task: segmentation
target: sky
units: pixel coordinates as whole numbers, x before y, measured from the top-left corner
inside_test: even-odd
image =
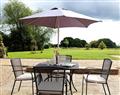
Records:
[[[87,28],[61,28],[60,31],[60,40],[61,40],[65,37],[70,37],[82,39],[86,40],[88,42],[95,40],[97,40],[101,38],[109,38],[114,42],[115,42],[120,45],[120,10],[120,0],[18,0],[22,2],[31,9],[35,11],[35,10],[42,9],[44,12],[44,10],[48,10],[54,7],[58,7],[68,9],[79,13],[82,14],[96,18],[102,20],[102,22],[92,24]],[[51,39],[52,44],[53,43],[57,43],[57,33],[55,35],[54,33]],[[1,0],[0,4],[2,9],[3,6],[8,0]]]

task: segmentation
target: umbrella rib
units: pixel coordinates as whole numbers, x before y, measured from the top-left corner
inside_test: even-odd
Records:
[[[56,28],[58,28],[59,24],[58,26],[59,22],[58,24],[58,15],[55,20],[54,28],[58,27]]]

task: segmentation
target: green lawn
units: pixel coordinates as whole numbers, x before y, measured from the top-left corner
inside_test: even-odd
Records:
[[[74,48],[62,49],[60,48],[59,50],[60,54],[71,55],[72,55],[73,59],[78,59],[83,60],[87,59],[90,60],[97,60],[101,59],[108,58],[115,60],[117,59],[118,61],[118,58],[111,56],[114,55],[119,55],[120,57],[120,48],[118,49],[103,49],[105,50],[95,49],[86,50],[83,48]],[[30,52],[32,51],[15,52],[8,52],[8,57],[11,58],[39,58],[43,59],[44,57],[44,59],[48,58],[52,58],[53,57],[53,53],[54,49],[52,48],[48,49],[45,49],[42,54],[40,51],[38,51],[34,54]]]

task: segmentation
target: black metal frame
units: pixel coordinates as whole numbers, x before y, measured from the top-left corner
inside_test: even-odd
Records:
[[[16,82],[16,81],[20,81],[20,82],[19,86],[18,91],[20,91],[21,85],[23,80],[17,80],[17,76],[19,76],[15,73],[20,72],[20,76],[21,75],[23,74],[23,70],[22,65],[20,58],[14,58],[10,60],[11,64],[14,74],[15,77],[12,89],[11,94],[12,95],[13,93]],[[34,95],[34,86],[33,88],[34,84],[33,86],[34,79],[33,78],[33,74],[31,72],[32,80],[32,95]],[[18,64],[17,65],[16,67],[20,67],[22,69],[16,70],[15,69],[15,68],[14,64]],[[19,63],[15,63],[12,61],[17,60],[19,61]],[[27,81],[29,80],[25,80],[23,81]]]
[[[73,73],[70,73],[68,74],[70,78],[71,82],[69,82],[69,80],[67,80],[69,82],[69,85],[70,85],[70,91],[71,91],[71,95],[74,95],[72,94],[72,86],[73,86],[73,88],[75,89],[76,92],[77,92],[77,90],[76,88],[73,81]],[[71,55],[58,55],[58,56],[66,56],[66,59],[68,59],[69,61],[72,62],[72,56]],[[58,59],[59,60],[59,59]],[[72,85],[71,85],[72,84]]]
[[[106,84],[109,94],[110,95],[111,95],[109,87],[107,82],[110,71],[112,65],[112,61],[110,59],[106,58],[107,59],[104,59],[101,72],[98,72],[98,75],[99,74],[101,75],[99,76],[106,75],[105,82],[106,83],[99,83],[97,84],[102,84],[105,95],[107,95],[104,85]],[[84,81],[85,79],[86,85],[86,95],[87,95],[87,91],[88,83],[97,83],[95,82],[89,82],[87,79],[90,74],[91,73],[87,74],[87,78],[86,79],[83,75],[82,82],[82,94],[80,95],[83,95]],[[104,61],[109,61],[108,65],[109,63],[109,67],[108,70],[104,70],[104,69],[106,62]],[[97,72],[94,72],[96,73],[97,73]],[[93,72],[92,71],[92,73],[93,73]]]
[[[64,63],[64,61],[71,62],[72,62],[72,56],[70,55],[58,55],[56,56],[57,64],[60,64],[58,63],[63,61]],[[72,85],[75,90],[77,93],[77,90],[74,84],[73,79],[73,73],[69,72],[71,73],[67,73],[68,76],[69,74],[70,80],[70,81],[67,79],[67,75],[66,77],[66,88],[67,86],[67,81],[68,83],[70,88],[69,89],[71,93],[71,95],[73,95],[72,90]],[[51,74],[48,73],[48,77],[44,80],[49,80],[47,79],[52,78]],[[61,57],[65,57],[65,59],[63,60],[59,60],[59,56],[61,59]],[[57,70],[58,71],[59,73],[59,70]],[[62,71],[60,71],[60,72],[61,72]]]
[[[66,57],[66,59],[70,62],[72,62],[72,56],[71,55],[56,55],[59,56],[58,59],[58,61],[60,56],[62,57],[62,56]]]
[[[62,92],[62,94],[60,95],[64,95],[64,91],[65,79],[65,69],[59,68],[45,67],[35,67],[33,68],[35,80],[36,88],[36,95],[40,95],[41,94],[40,91],[42,90],[38,89],[38,86],[41,82],[42,81],[46,82],[46,80],[43,80],[42,77],[42,73],[47,73],[45,74],[50,73],[51,73],[51,76],[53,72],[53,70],[63,70],[64,73],[62,75],[64,76],[57,76],[57,74],[56,76],[52,76],[52,77],[52,79],[55,78],[57,82],[58,77],[59,78],[63,78]],[[54,90],[55,91],[51,90],[54,92],[58,92]],[[66,95],[67,95],[67,91],[66,90]],[[46,90],[44,91],[48,91],[50,90]],[[49,77],[47,78],[51,78],[51,77]],[[50,82],[53,80],[49,81]],[[67,85],[66,88],[67,90]],[[51,95],[51,93],[49,94]],[[55,75],[55,72],[54,74]],[[57,72],[56,75],[57,73],[58,74]]]

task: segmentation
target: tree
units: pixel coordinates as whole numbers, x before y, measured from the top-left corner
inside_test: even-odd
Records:
[[[68,48],[69,42],[66,38],[63,42],[66,48],[67,46]]]
[[[102,49],[102,50],[107,47],[105,43],[104,43],[102,40],[98,46],[98,48]]]
[[[81,40],[82,47],[86,47],[84,46],[88,43],[84,40]]]
[[[3,41],[3,42],[6,48],[7,47],[8,48],[11,44],[10,43],[10,39],[9,34],[6,34],[2,32],[0,32],[0,35],[2,35]]]
[[[31,32],[27,31],[13,30],[11,30],[10,38],[10,42],[11,46],[10,44],[9,48],[12,52],[13,51],[25,51],[23,50],[27,51],[25,50],[30,50],[31,43],[32,37],[32,36]]]
[[[18,29],[23,26],[23,23],[22,25],[20,21],[19,23],[19,19],[21,18],[32,14],[32,11],[21,2],[20,2],[17,0],[9,0],[9,2],[5,4],[4,11],[5,21],[4,22],[11,25],[16,28]]]
[[[95,41],[92,41],[89,43],[91,48],[97,48],[97,41],[93,40]]]
[[[89,50],[90,46],[91,45],[87,44],[85,46],[86,50]]]
[[[66,37],[60,42],[60,46],[65,47],[64,41],[67,39],[69,43],[68,47],[73,47],[74,45],[73,39],[74,40],[72,37]]]
[[[1,34],[0,35],[0,41],[3,41],[3,38]]]
[[[75,47],[82,47],[81,40],[78,38],[76,38],[73,40],[74,44],[73,42],[74,46]]]
[[[34,38],[31,42],[31,47],[32,53],[36,53],[36,51],[38,48],[37,43],[35,39]]]
[[[78,38],[73,39],[72,37],[66,37],[61,41],[60,46],[65,47],[66,47],[66,43],[65,43],[67,39],[68,42],[67,43],[69,48],[70,47],[86,47],[84,46],[88,43],[84,40],[81,40]],[[68,43],[69,42],[69,45]]]
[[[0,34],[0,58],[5,58],[6,56],[6,49],[4,45],[2,36]]]
[[[25,16],[31,15],[32,13],[32,11],[21,2],[20,2],[17,0],[10,0],[9,2],[5,4],[4,10],[4,14],[5,18],[4,23],[8,24],[10,27],[11,32],[9,36],[10,38],[9,42],[10,41],[9,45],[10,44],[8,49],[12,50],[13,51],[26,50],[30,50],[30,46],[32,38],[31,33],[31,28],[22,24],[19,20],[21,18]]]
[[[32,34],[34,39],[36,40],[37,44],[39,50],[41,50],[41,54],[43,50],[45,45],[49,43],[50,38],[52,34],[53,33],[54,33],[53,29],[52,28],[40,27],[37,26],[33,28],[35,29],[32,31],[34,31],[33,34]]]
[[[49,42],[51,35],[53,32],[53,30],[49,28],[45,28],[34,26],[36,27],[32,26],[29,26],[25,25],[18,20],[21,18],[32,14],[32,11],[21,2],[20,2],[17,0],[10,0],[10,2],[5,5],[4,10],[5,19],[5,23],[9,24],[13,27],[11,27],[10,40],[9,39],[10,43],[9,49],[13,51],[20,51],[27,50],[31,50],[31,46],[33,45],[33,40],[37,40],[36,41],[38,49],[43,50],[45,44]]]
[[[116,44],[111,40],[107,38],[102,38],[104,39],[99,39],[96,44],[97,44],[97,48],[98,46],[101,42],[102,40],[104,42],[108,49],[109,48],[116,48]]]

